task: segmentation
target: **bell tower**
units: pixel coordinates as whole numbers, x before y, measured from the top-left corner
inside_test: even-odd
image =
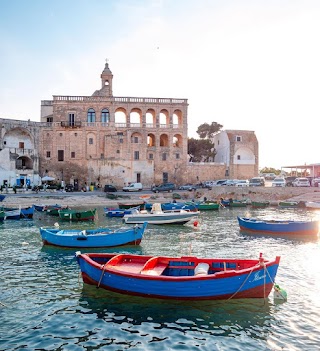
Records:
[[[101,89],[94,92],[93,96],[113,96],[112,87],[113,74],[109,68],[108,61],[108,59],[106,59],[106,61],[104,69],[101,74],[101,85],[102,83]]]

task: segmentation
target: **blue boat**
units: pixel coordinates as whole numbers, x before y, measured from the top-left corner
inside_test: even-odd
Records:
[[[28,206],[30,207],[22,208],[21,207],[20,218],[28,219],[32,219],[33,217],[34,211],[34,207],[32,206]]]
[[[259,258],[254,260],[240,259],[212,258],[147,256],[140,255],[96,253],[84,254],[77,252],[76,258],[79,265],[84,283],[93,285],[108,290],[125,294],[167,299],[188,300],[208,300],[254,298],[266,298],[272,290],[280,261],[280,257],[270,261],[264,259],[261,254]]]
[[[1,208],[5,213],[5,219],[8,220],[19,220],[21,215],[21,209],[19,208]]]
[[[135,211],[141,207],[139,206],[137,207],[129,208],[129,209],[111,208],[104,208],[104,211],[107,217],[118,217],[122,218],[125,214],[130,214],[134,212],[132,211]]]
[[[195,204],[190,202],[189,203],[183,202],[171,202],[169,203],[162,203],[161,205],[161,209],[164,211],[179,210],[184,209],[182,210],[197,211],[197,208]]]
[[[140,226],[136,226],[129,228],[111,229],[107,228],[91,229],[87,230],[73,229],[61,230],[58,228],[40,228],[40,234],[44,245],[52,245],[61,247],[76,248],[96,248],[111,247],[127,245],[139,245],[143,237],[144,232],[147,226],[147,222]]]
[[[4,195],[0,194],[0,202],[1,202],[5,199],[6,195]]]
[[[40,204],[42,205],[37,204],[33,204],[34,209],[38,212],[43,212],[48,205]]]
[[[254,233],[260,233],[276,235],[300,235],[306,237],[313,236],[317,236],[319,231],[319,227],[320,221],[304,221],[282,220],[266,220],[251,218],[238,217],[239,226],[242,231]]]

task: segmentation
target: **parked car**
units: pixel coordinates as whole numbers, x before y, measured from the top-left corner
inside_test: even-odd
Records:
[[[235,183],[235,187],[249,187],[249,182],[246,178],[246,180],[238,180],[236,184]]]
[[[293,186],[293,183],[297,177],[295,176],[287,176],[289,177],[285,177],[286,185],[287,186]]]
[[[155,193],[161,192],[163,191],[172,192],[176,188],[174,183],[165,183],[155,186],[152,187],[151,190],[152,191]]]
[[[276,177],[272,182],[272,187],[285,187],[286,185],[286,180],[282,177]]]
[[[117,189],[112,185],[108,184],[104,186],[104,192],[117,192]]]
[[[65,191],[68,192],[72,192],[76,189],[74,189],[74,185],[70,184],[67,184],[65,187]]]
[[[263,177],[254,177],[249,180],[249,186],[265,186],[265,181]]]
[[[230,179],[226,181],[224,185],[229,186],[235,186],[235,185],[238,181],[238,179]]]
[[[212,183],[212,186],[222,186],[226,185],[227,179],[219,179],[221,180],[217,180]]]
[[[310,187],[310,183],[308,179],[309,178],[302,177],[298,177],[300,178],[296,178],[294,182],[292,183],[294,187]]]
[[[187,184],[179,186],[179,188],[177,189],[182,190],[186,190],[190,191],[195,190],[198,188],[194,185],[190,184]]]
[[[142,183],[132,183],[128,186],[126,186],[122,188],[123,191],[128,192],[142,191],[143,188]]]
[[[320,178],[314,178],[313,180],[312,178],[311,185],[311,186],[315,187],[319,187],[320,182]]]

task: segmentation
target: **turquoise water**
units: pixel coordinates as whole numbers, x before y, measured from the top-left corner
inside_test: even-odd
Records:
[[[300,209],[284,209],[272,208],[257,210],[239,208],[201,213],[199,227],[187,226],[149,226],[139,247],[102,250],[108,252],[125,252],[155,255],[193,255],[201,257],[224,257],[257,258],[260,252],[269,260],[280,254],[281,260],[276,281],[288,294],[288,301],[283,303],[274,301],[272,292],[267,300],[259,299],[221,301],[185,302],[154,300],[115,294],[89,286],[83,286],[74,254],[75,250],[43,247],[40,239],[39,226],[52,226],[58,219],[39,214],[32,221],[8,221],[0,225],[0,264],[1,270],[0,293],[0,350],[211,350],[320,350],[320,253],[319,240],[307,240],[249,236],[239,233],[236,215],[280,219],[308,219],[320,217],[320,212],[313,212]],[[103,209],[99,207],[99,219],[95,226],[121,227],[124,223],[118,218],[106,218],[103,214]],[[61,228],[69,227],[68,223],[60,222]]]

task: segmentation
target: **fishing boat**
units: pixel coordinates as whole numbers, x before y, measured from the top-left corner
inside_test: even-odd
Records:
[[[28,219],[32,219],[34,214],[34,207],[32,206],[28,206],[30,207],[21,208],[20,217],[21,218]]]
[[[125,214],[130,214],[133,212],[131,211],[139,210],[139,207],[136,207],[127,209],[113,208],[104,208],[104,211],[107,217],[118,217],[122,218]]]
[[[305,203],[305,207],[308,209],[320,209],[320,202],[312,201],[308,201],[306,202]]]
[[[66,208],[58,210],[59,218],[63,220],[74,221],[95,221],[96,209],[84,210]]]
[[[170,202],[166,203],[161,203],[161,208],[163,211],[178,210],[182,209],[185,210],[193,211],[197,211],[197,208],[195,203],[191,202]],[[152,206],[151,204],[151,208],[152,210]]]
[[[5,199],[6,195],[0,194],[0,202],[1,202]]]
[[[215,202],[199,202],[195,204],[198,210],[202,211],[219,210],[220,206],[221,207],[219,203]]]
[[[33,206],[35,210],[35,211],[39,212],[43,212],[48,205],[42,204],[33,204]]]
[[[145,209],[145,202],[128,203],[120,203],[119,201],[118,206],[121,209],[129,209],[134,207],[138,207],[142,210]]]
[[[238,222],[241,230],[246,231],[244,232],[260,233],[278,235],[300,235],[305,237],[314,236],[318,235],[320,221],[304,221],[282,220],[266,220],[251,218],[238,217]]]
[[[125,223],[130,224],[137,224],[147,222],[151,224],[155,224],[159,225],[164,224],[184,224],[188,222],[198,216],[200,212],[198,211],[190,211],[179,209],[178,210],[162,211],[160,203],[154,203],[151,212],[147,212],[146,210],[137,210],[131,214],[124,215],[123,219]]]
[[[252,208],[265,208],[269,206],[270,204],[270,202],[268,201],[252,201],[251,204]]]
[[[7,208],[5,207],[0,209],[3,210],[5,214],[5,219],[8,220],[19,220],[20,218],[21,212],[21,208]]]
[[[52,245],[61,247],[76,248],[96,248],[111,247],[127,245],[139,245],[143,237],[147,224],[146,222],[142,226],[135,226],[131,228],[123,228],[113,229],[105,228],[81,230],[79,229],[73,229],[61,230],[58,228],[40,228],[40,234],[44,245]]]
[[[280,207],[298,207],[299,202],[297,201],[280,201],[279,204]]]
[[[238,207],[247,207],[248,203],[245,201],[238,200],[234,200],[230,199],[229,202],[229,207],[233,208]]]
[[[59,212],[57,212],[61,209],[67,209],[68,207],[66,206],[64,207],[58,204],[54,204],[56,205],[49,205],[45,207],[44,207],[43,211],[47,214],[51,216],[59,217]]]
[[[78,251],[76,257],[82,274],[83,282],[108,290],[125,294],[156,298],[184,300],[215,300],[249,298],[266,298],[272,290],[280,261],[280,256],[271,261],[264,259],[260,253],[259,259],[217,259],[213,258],[181,257],[146,256],[140,255],[109,253],[95,253],[83,254]]]

